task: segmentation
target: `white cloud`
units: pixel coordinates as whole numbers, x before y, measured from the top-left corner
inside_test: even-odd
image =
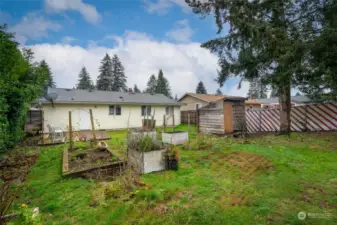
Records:
[[[36,40],[38,40],[42,38],[48,37],[48,31],[56,31],[61,30],[62,26],[56,22],[46,19],[45,17],[34,12],[31,12],[24,16],[19,23],[10,28],[10,31],[16,33],[16,37],[17,41],[23,44],[29,39]]]
[[[70,43],[74,41],[78,39],[75,38],[70,36],[64,36],[61,41],[63,44],[72,44]]]
[[[35,52],[36,60],[46,59],[52,70],[57,86],[60,87],[71,88],[75,86],[78,78],[78,74],[82,66],[86,66],[93,79],[96,80],[101,59],[104,57],[105,53],[112,55],[117,54],[120,58],[124,66],[128,82],[127,85],[132,88],[135,83],[141,89],[145,89],[148,80],[151,74],[157,75],[159,68],[163,70],[165,76],[169,81],[173,95],[178,94],[179,97],[186,92],[194,92],[197,84],[201,79],[204,83],[209,93],[215,93],[218,86],[214,80],[218,68],[216,56],[212,54],[207,50],[200,47],[200,43],[196,43],[176,44],[168,42],[161,42],[152,39],[145,34],[132,31],[128,31],[122,36],[114,36],[114,44],[118,38],[117,44],[112,48],[96,45],[86,47],[74,46],[62,44],[39,44],[28,46]],[[239,94],[239,92],[233,88],[221,88],[225,94]],[[244,93],[239,95],[246,95]]]
[[[89,23],[96,24],[101,20],[101,16],[97,11],[95,7],[89,4],[85,3],[81,0],[45,0],[46,9],[52,12],[60,12],[70,10],[77,11],[82,14],[82,15]]]
[[[171,7],[176,6],[180,6],[183,10],[185,13],[190,12],[191,12],[191,10],[190,8],[185,1],[186,0],[159,0],[155,1],[148,0],[144,0],[145,5],[147,12],[151,13],[166,14]]]
[[[187,19],[182,20],[178,21],[173,29],[166,33],[166,36],[173,40],[177,41],[178,42],[189,42],[194,32],[190,27]]]

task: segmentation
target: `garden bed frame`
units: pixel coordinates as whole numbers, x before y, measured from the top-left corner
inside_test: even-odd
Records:
[[[94,166],[80,169],[70,170],[69,163],[69,152],[67,148],[63,151],[63,161],[62,172],[63,176],[69,176],[86,178],[95,179],[99,180],[107,178],[113,178],[120,175],[124,173],[125,169],[126,169],[127,161],[118,158],[118,161],[110,163],[103,164],[98,166]],[[117,156],[109,149],[106,150],[112,155],[110,156]]]
[[[162,135],[162,142],[168,144],[172,144],[176,145],[183,144],[189,140],[188,137],[188,132],[180,131],[175,131],[171,132],[163,132]]]
[[[158,171],[162,171],[167,169],[166,162],[166,158],[165,158],[167,151],[167,149],[163,148],[165,149],[160,149],[152,151],[146,152],[140,152],[136,150],[130,149],[128,149],[128,162],[134,171],[140,174],[144,174],[153,172]]]

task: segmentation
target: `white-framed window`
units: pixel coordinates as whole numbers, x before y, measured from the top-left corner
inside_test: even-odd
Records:
[[[121,115],[121,106],[119,105],[109,105],[109,115]]]
[[[151,106],[147,106],[143,105],[145,106],[141,106],[141,116],[151,116]]]
[[[166,115],[173,115],[174,113],[174,106],[166,106],[165,111],[166,109]]]
[[[201,104],[197,104],[196,103],[195,108],[197,111],[200,107],[201,109]]]

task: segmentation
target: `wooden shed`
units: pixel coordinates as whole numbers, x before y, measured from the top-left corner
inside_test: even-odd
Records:
[[[198,128],[201,133],[214,133],[219,134],[232,133],[236,131],[242,131],[245,127],[246,123],[245,112],[245,102],[246,98],[242,97],[224,96],[222,100],[222,104],[211,104],[206,107],[200,108],[198,111]]]

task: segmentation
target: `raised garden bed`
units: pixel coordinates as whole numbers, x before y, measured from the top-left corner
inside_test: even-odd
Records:
[[[167,149],[163,149],[146,152],[141,152],[136,150],[130,149],[128,151],[128,162],[135,172],[142,174],[150,173],[152,172],[165,170],[167,167],[166,160],[165,156],[166,156]]]
[[[172,144],[176,145],[183,144],[188,141],[188,132],[180,131],[175,131],[173,132],[163,132],[162,135],[162,141],[163,143]]]
[[[63,153],[63,166],[62,171],[64,176],[72,176],[92,179],[99,180],[110,180],[117,176],[122,174],[126,167],[126,161],[120,159],[109,149],[103,150],[99,150],[91,148],[77,148],[79,149],[69,151],[68,149],[65,149]]]

